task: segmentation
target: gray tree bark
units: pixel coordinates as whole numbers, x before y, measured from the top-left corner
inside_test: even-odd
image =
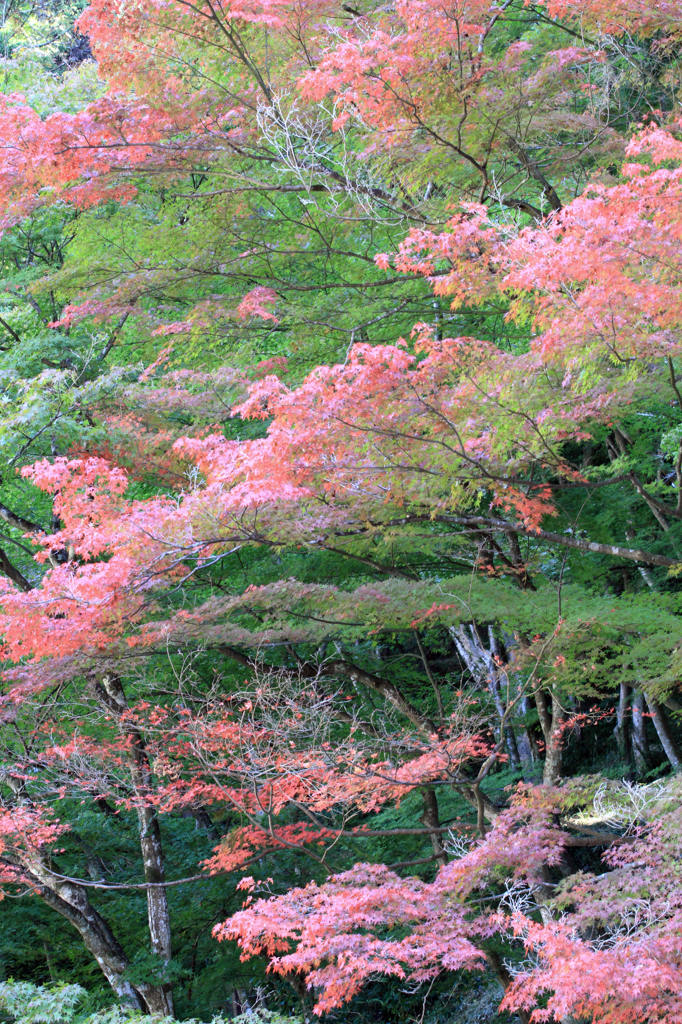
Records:
[[[145,882],[149,883],[147,890],[147,911],[151,948],[164,964],[168,964],[172,956],[172,935],[166,889],[163,884],[165,877],[164,857],[158,817],[153,807],[147,801],[153,787],[153,777],[144,737],[136,725],[123,717],[129,706],[121,681],[114,677],[105,677],[97,687],[97,691],[104,705],[117,719],[120,730],[130,741],[130,765],[131,779],[136,798],[135,806],[138,822],[141,855]],[[145,1000],[153,1012],[173,1017],[173,998],[170,983],[146,986]]]

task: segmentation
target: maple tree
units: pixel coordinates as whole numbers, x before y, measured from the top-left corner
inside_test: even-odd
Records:
[[[147,1014],[216,1012],[214,957],[232,956],[222,973],[252,979],[232,986],[235,1012],[266,958],[272,1005],[291,1007],[284,978],[306,1012],[331,1012],[376,984],[447,987],[460,972],[487,973],[500,987],[501,1008],[533,1020],[577,1018],[612,1024],[679,1021],[680,524],[682,520],[680,289],[682,126],[679,108],[679,4],[398,0],[393,4],[267,0],[197,4],[163,0],[117,5],[98,0],[79,15],[76,36],[44,46],[41,14],[7,14],[19,43],[0,96],[2,237],[2,479],[0,880],[7,894],[30,893],[73,926],[119,1000]],[[49,87],[35,87],[35,62],[56,54]],[[208,980],[196,995],[200,947]]]

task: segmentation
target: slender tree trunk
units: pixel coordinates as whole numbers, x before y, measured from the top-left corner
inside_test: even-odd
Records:
[[[675,771],[679,770],[682,764],[682,755],[671,730],[667,716],[662,706],[647,695],[645,699],[650,712],[653,724],[666,757]]]
[[[59,978],[56,972],[52,956],[49,945],[46,940],[43,940],[43,945],[46,963],[50,977],[50,980],[53,985],[59,984]]]
[[[536,741],[531,732],[523,723],[516,729],[516,740],[523,771],[525,779],[529,779],[533,777],[536,762],[539,760],[537,745]],[[530,707],[527,696],[522,695],[518,703],[518,708],[522,716],[526,717],[529,713]],[[518,688],[522,684],[517,684],[517,695]]]
[[[631,729],[630,721],[631,687],[626,683],[621,681],[619,689],[619,698],[617,710],[617,723],[614,731],[616,736],[620,757],[624,761],[632,758]]]
[[[549,697],[539,689],[535,692],[536,705],[545,744],[545,759],[543,773],[543,783],[550,785],[556,785],[562,777],[563,747],[563,739],[561,727],[566,716],[554,690]]]
[[[148,924],[152,950],[166,965],[172,957],[171,925],[166,890],[163,884],[165,880],[164,858],[158,816],[147,800],[153,786],[152,772],[143,735],[134,724],[123,719],[123,715],[128,709],[128,704],[122,685],[116,677],[106,677],[98,688],[106,708],[116,715],[121,732],[130,740],[131,759],[130,766],[131,778],[136,797],[136,805],[144,879],[149,885],[146,891]],[[173,1002],[171,986],[167,983],[148,986],[145,992],[145,999],[149,1005],[154,1004],[152,1011],[173,1017]]]
[[[651,765],[651,758],[646,733],[644,713],[644,701],[642,692],[638,690],[634,692],[632,699],[632,750],[636,770],[639,775],[645,775]]]
[[[502,698],[500,685],[499,672],[491,677],[489,685],[500,721],[498,732],[502,732],[511,768],[518,769],[522,766],[516,737],[514,729],[506,719],[506,705]]]
[[[441,833],[435,830],[440,829],[440,820],[438,804],[436,794],[434,788],[429,786],[422,789],[423,809],[420,821],[427,827],[434,830],[430,834],[430,839],[432,847],[436,859],[442,866],[447,862],[447,855],[443,846]]]

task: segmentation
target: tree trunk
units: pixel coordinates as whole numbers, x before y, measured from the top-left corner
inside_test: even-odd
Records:
[[[27,863],[21,863],[20,867],[35,886],[44,902],[68,921],[79,933],[85,946],[95,959],[119,1001],[140,1011],[155,1012],[154,1007],[141,990],[136,989],[125,976],[130,964],[121,946],[107,923],[91,904],[85,889],[77,884],[56,878],[43,861],[33,855]]]
[[[543,783],[549,785],[556,785],[562,777],[563,739],[561,727],[564,721],[565,714],[556,694],[553,690],[548,704],[548,699],[545,693],[538,689],[535,693],[536,705],[545,744],[545,759],[543,773]]]
[[[651,759],[646,734],[644,712],[644,701],[642,692],[638,690],[633,694],[632,703],[632,750],[636,770],[639,775],[645,775],[651,765]]]
[[[152,950],[164,964],[169,963],[172,955],[171,928],[165,882],[164,858],[158,816],[147,800],[153,786],[152,772],[143,735],[133,722],[124,720],[122,716],[128,709],[128,704],[122,685],[116,677],[106,677],[98,689],[107,709],[116,715],[120,730],[130,741],[131,759],[130,763],[131,779],[136,796],[135,809],[137,814],[144,879],[149,885],[146,891],[148,924]],[[155,1003],[151,1011],[173,1017],[173,1000],[171,986],[166,982],[145,989],[145,1001]]]
[[[507,967],[499,953],[495,950],[484,947],[484,952],[488,963],[497,980],[502,988],[505,993],[513,979]],[[530,1013],[524,1010],[518,1010],[517,1014],[522,1024],[530,1024],[531,1017]]]
[[[443,846],[441,831],[434,831],[440,828],[440,821],[438,804],[435,790],[429,786],[422,789],[423,809],[420,821],[428,828],[435,830],[430,833],[430,839],[435,858],[442,865],[447,863],[447,855]]]
[[[620,758],[624,761],[628,760],[632,761],[631,729],[629,716],[631,700],[631,687],[626,683],[621,681],[619,689],[619,698],[617,710],[617,723],[614,731],[616,737]]]
[[[668,760],[675,771],[679,770],[682,764],[682,757],[672,732],[666,715],[663,708],[653,699],[646,695],[646,702],[661,745]]]
[[[529,780],[533,778],[536,763],[540,760],[536,739],[526,725],[520,725],[516,732],[517,747],[521,761],[525,780]],[[521,714],[524,718],[529,714],[530,706],[527,696],[522,695],[517,705]]]
[[[503,697],[502,688],[505,684],[508,690],[509,679],[501,659],[499,648],[491,626],[488,630],[488,645],[485,644],[475,624],[470,624],[468,629],[462,625],[449,629],[459,656],[478,686],[487,688],[491,695],[497,713],[498,721],[496,729],[498,739],[504,741],[511,767],[517,769],[521,767],[521,757],[514,729],[508,718],[506,702]]]

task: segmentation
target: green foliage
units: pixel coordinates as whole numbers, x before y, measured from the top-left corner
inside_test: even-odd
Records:
[[[115,1005],[93,1011],[89,1005],[91,1001],[87,991],[79,985],[38,986],[27,982],[10,981],[0,982],[0,1011],[7,1015],[12,1024],[178,1024],[174,1018],[143,1014],[119,1005]],[[302,1018],[283,1014],[263,1008],[253,1008],[230,1018],[231,1024],[302,1024]],[[210,1024],[227,1024],[227,1018],[219,1015],[210,1018]],[[181,1021],[181,1024],[203,1024],[197,1017]]]
[[[36,986],[28,982],[5,981],[0,983],[0,1010],[9,1015],[15,1024],[70,1024],[77,1016],[76,1010],[86,995],[85,990],[77,984],[55,986],[51,988]]]

